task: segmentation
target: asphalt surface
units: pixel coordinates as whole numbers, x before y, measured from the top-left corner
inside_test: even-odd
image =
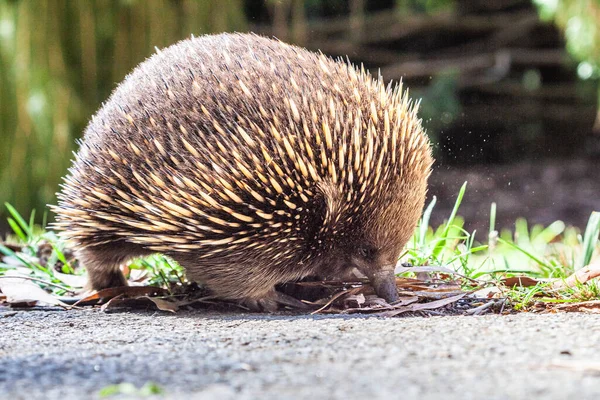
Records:
[[[100,389],[112,384],[126,382],[139,386],[152,381],[164,389],[164,398],[205,399],[409,399],[591,399],[600,397],[600,316],[577,314],[536,315],[522,314],[508,316],[379,318],[370,317],[264,315],[197,311],[172,315],[163,313],[104,313],[96,310],[60,311],[14,311],[0,308],[0,399],[77,399],[98,398]]]

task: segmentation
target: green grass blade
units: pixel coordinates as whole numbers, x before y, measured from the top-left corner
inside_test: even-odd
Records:
[[[432,212],[437,200],[436,196],[433,196],[432,200],[425,210],[423,214],[419,228],[419,238],[418,242],[420,247],[423,248],[425,245],[427,231],[429,227],[429,223]]]
[[[518,218],[515,222],[515,243],[517,243],[521,246],[525,246],[525,245],[529,246],[530,242],[530,238],[528,224],[526,219],[522,218]]]
[[[600,212],[592,212],[587,225],[586,228],[583,240],[583,246],[581,255],[577,261],[575,268],[577,270],[589,264],[598,242],[598,238],[600,233]]]
[[[0,244],[0,253],[4,254],[6,256],[15,258],[19,261],[25,266],[33,270],[35,266],[33,264],[17,254],[17,253],[5,246]]]
[[[17,268],[17,266],[3,263],[0,263],[0,270],[13,270]],[[1,271],[0,274],[2,273]]]
[[[534,236],[533,242],[536,244],[540,244],[547,245],[564,232],[565,228],[565,224],[561,221],[555,221],[547,227],[543,229],[538,233]]]
[[[466,190],[467,182],[464,182],[460,190],[454,205],[453,209],[449,218],[439,238],[436,243],[432,252],[432,256],[435,258],[438,258],[444,248],[446,244],[447,237],[450,231]]]
[[[447,263],[450,264],[455,261],[461,258],[462,257],[468,256],[487,249],[489,247],[486,245],[480,245],[482,246],[473,247],[466,250],[465,251],[458,254],[448,261]]]
[[[66,258],[63,253],[55,244],[51,244],[54,251],[59,261],[63,262],[63,273],[72,274],[76,273]]]
[[[27,236],[23,231],[17,222],[13,219],[9,217],[7,220],[10,226],[13,231],[22,241],[26,242],[27,240]]]
[[[27,237],[31,236],[31,230],[29,229],[29,225],[13,206],[8,203],[5,203],[5,205],[10,214],[18,224],[27,236]]]
[[[502,243],[511,247],[516,250],[517,250],[522,253],[535,262],[540,266],[550,271],[554,268],[553,267],[523,248],[511,242],[505,240],[501,238],[497,239]]]
[[[17,253],[5,246],[0,244],[0,252],[6,256],[12,257],[16,259],[24,266],[34,271],[37,271],[49,276],[52,277],[54,276],[51,270],[37,263],[28,261],[27,259],[21,256]]]
[[[490,212],[490,217],[489,234],[492,235],[495,230],[496,217],[496,213],[497,207],[495,202],[493,202],[491,203]]]
[[[48,217],[48,210],[45,210],[43,214],[42,222],[41,227],[44,231],[46,229]]]
[[[30,233],[34,231],[35,217],[35,209],[31,211],[29,222],[29,231]]]

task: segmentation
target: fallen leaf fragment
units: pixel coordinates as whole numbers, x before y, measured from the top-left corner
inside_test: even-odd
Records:
[[[119,306],[122,299],[122,295],[117,295],[101,306],[101,311],[105,312],[107,309]]]
[[[406,297],[401,297],[399,301],[395,302],[392,306],[395,307],[404,306],[415,303],[419,301],[419,297],[417,296],[408,296]]]
[[[366,300],[364,294],[360,293],[359,294],[347,296],[344,300],[344,307],[347,308],[360,308],[365,304]]]
[[[47,305],[67,307],[67,304],[64,303],[57,298],[29,280],[17,277],[10,277],[4,276],[0,281],[0,289],[6,298],[6,302],[12,305],[35,305],[39,302],[43,303]]]
[[[111,299],[119,296],[138,297],[163,295],[168,295],[168,291],[159,287],[149,286],[122,286],[124,287],[107,288],[92,294],[76,302],[75,305],[82,305],[89,303],[97,304],[99,302]]]
[[[600,300],[596,300],[592,301],[587,301],[575,303],[564,303],[550,306],[551,310],[566,312],[582,312],[596,314],[600,314]]]
[[[54,271],[54,276],[64,283],[72,288],[80,289],[84,287],[87,281],[86,276],[82,275],[66,274]]]
[[[404,313],[409,312],[413,312],[423,310],[430,310],[440,308],[444,306],[456,302],[468,294],[466,292],[458,295],[447,298],[426,303],[417,303],[402,307],[376,314],[375,315],[386,317],[392,317]]]
[[[401,306],[405,306],[419,301],[419,297],[417,296],[402,297],[396,302],[393,305],[388,303],[383,299],[376,296],[367,296],[365,303],[362,307],[356,308],[349,308],[339,311],[343,314],[365,313],[374,312],[380,312],[386,310],[392,310]]]
[[[521,287],[530,287],[535,286],[543,281],[536,279],[526,276],[516,276],[512,277],[503,278],[501,281],[505,286],[510,287],[518,286]]]
[[[358,287],[342,291],[334,295],[325,305],[318,309],[312,312],[311,315],[317,314],[321,312],[327,308],[329,306],[336,300],[341,297],[345,295],[354,295],[360,292],[362,288],[363,287]]]
[[[583,268],[580,269],[565,279],[555,281],[552,285],[553,289],[560,289],[573,287],[579,284],[585,283],[592,279],[596,278],[600,276],[600,260],[596,260],[596,261]]]
[[[150,297],[144,296],[146,297],[140,297],[147,299],[153,303],[154,303],[157,309],[162,311],[166,311],[174,313],[178,311],[179,307],[178,307],[177,303],[166,300],[162,298],[156,297]]]
[[[464,293],[463,291],[458,291],[446,292],[444,291],[438,292],[434,290],[427,291],[399,291],[400,295],[410,296],[411,295],[417,296],[423,299],[439,300],[455,296]]]
[[[100,307],[100,311],[107,312],[114,309],[157,309],[158,307],[156,302],[154,302],[152,298],[144,296],[140,297],[131,298],[124,295],[119,295],[112,298],[105,303]],[[169,310],[173,312],[175,311]]]
[[[478,290],[473,293],[474,298],[475,297],[484,298],[490,298],[499,297],[502,293],[502,291],[496,286],[489,286],[491,287],[486,287]]]

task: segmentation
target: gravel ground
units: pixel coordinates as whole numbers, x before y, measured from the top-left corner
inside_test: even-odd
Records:
[[[166,398],[206,399],[437,399],[563,399],[567,398],[588,399],[600,397],[600,316],[579,314],[532,315],[522,314],[507,316],[407,318],[384,319],[375,317],[268,315],[197,311],[167,315],[163,313],[105,313],[95,310],[73,311],[12,311],[0,308],[0,399],[75,399],[98,398],[98,390],[111,384],[127,382],[140,386],[149,380],[164,388]]]

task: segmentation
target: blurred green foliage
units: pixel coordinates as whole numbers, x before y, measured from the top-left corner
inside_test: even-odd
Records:
[[[396,8],[400,14],[408,14],[418,12],[422,13],[433,14],[437,12],[450,11],[454,10],[456,5],[456,0],[396,0]]]
[[[581,79],[600,78],[600,0],[533,0],[538,7],[540,17],[546,21],[554,20],[559,27],[564,30],[567,50],[579,62],[578,73]]]
[[[80,137],[90,117],[129,71],[154,52],[155,46],[161,48],[189,36],[213,32],[244,30],[246,26],[242,0],[181,1],[163,0],[99,0],[95,1],[49,0],[2,0],[0,4],[0,144],[0,205],[7,201],[16,205],[19,210],[44,209],[46,204],[54,201],[54,194],[70,163],[71,153],[75,148],[75,138]]]
[[[540,18],[549,21],[553,21],[564,31],[567,51],[578,61],[577,73],[581,79],[600,79],[600,0],[532,0],[538,7]],[[600,130],[600,110],[596,122],[596,128]],[[600,89],[598,90],[598,100],[600,105]]]
[[[458,94],[457,79],[456,75],[452,70],[435,76],[427,87],[421,90],[415,90],[415,97],[421,99],[419,113],[427,130],[428,134],[435,144],[439,139],[438,134],[452,125],[463,110]]]

